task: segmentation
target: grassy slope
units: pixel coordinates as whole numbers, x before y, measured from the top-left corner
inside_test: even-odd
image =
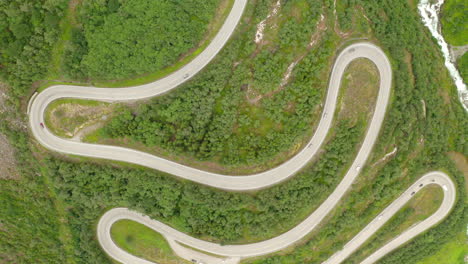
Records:
[[[456,46],[467,45],[468,43],[468,5],[466,1],[462,0],[446,0],[443,5],[441,15],[442,31],[447,42],[452,45]]]
[[[71,32],[73,27],[76,26],[75,11],[76,5],[72,4],[79,2],[76,0],[70,0],[67,8],[64,15],[59,24],[60,31],[61,33],[53,48],[51,52],[51,59],[47,76],[45,79],[55,79],[60,78],[61,73],[62,69],[63,59],[63,55],[65,48],[67,44],[71,39]]]
[[[433,263],[442,264],[462,264],[466,263],[464,259],[468,251],[468,245],[466,231],[462,229],[462,231],[452,238],[452,240],[444,244],[439,250],[435,252],[431,255],[424,258],[416,264],[435,264]]]
[[[119,247],[136,256],[142,257],[142,258],[159,263],[170,264],[189,263],[180,259],[175,255],[167,242],[162,235],[143,225],[129,220],[120,220],[111,226],[111,236],[113,240]]]

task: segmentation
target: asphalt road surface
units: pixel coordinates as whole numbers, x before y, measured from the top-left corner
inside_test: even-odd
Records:
[[[156,96],[175,88],[185,81],[184,77],[188,72],[192,75],[197,72],[210,61],[228,39],[241,15],[246,0],[237,0],[228,18],[231,22],[221,28],[231,31],[227,33],[219,33],[215,38],[218,47],[211,43],[207,49],[182,69],[164,78],[150,84],[129,88],[101,88],[60,85],[51,87],[38,94],[32,102],[29,115],[31,130],[38,142],[48,149],[68,154],[128,162],[148,167],[199,183],[226,190],[244,191],[264,188],[278,183],[292,176],[313,158],[324,141],[332,124],[342,75],[349,63],[356,58],[367,58],[374,62],[380,73],[380,87],[375,110],[364,140],[348,174],[345,178],[348,185],[352,182],[365,162],[378,136],[385,114],[391,87],[392,73],[390,64],[384,53],[376,46],[370,43],[358,43],[348,47],[340,53],[335,62],[331,76],[327,95],[321,119],[313,136],[307,145],[296,155],[289,160],[275,168],[256,174],[240,176],[218,174],[193,168],[143,152],[122,147],[84,143],[58,137],[45,128],[41,127],[40,123],[44,123],[44,113],[47,107],[52,101],[62,98],[76,98],[97,100],[110,102],[143,99]],[[209,59],[199,59],[206,55]]]
[[[176,250],[178,255],[188,260],[194,259],[207,264],[230,263],[237,263],[242,258],[265,255],[290,246],[307,235],[321,220],[313,217],[320,208],[294,228],[282,235],[262,242],[242,245],[222,245],[197,239],[141,214],[125,208],[115,208],[106,212],[101,218],[98,224],[98,239],[103,250],[114,259],[126,264],[135,263],[154,263],[132,255],[121,249],[113,242],[110,233],[111,225],[118,221],[125,219],[141,223],[162,234],[170,243],[173,248],[177,248],[174,241],[205,252],[227,257],[225,258],[213,258],[212,256],[192,251],[185,252]],[[368,264],[373,263],[385,255],[436,224],[446,217],[451,210],[455,202],[456,196],[455,186],[451,178],[442,172],[434,171],[424,175],[387,207],[359,233],[340,250],[328,259],[324,264],[339,264],[356,250],[394,215],[418,192],[428,185],[440,185],[444,191],[444,198],[438,210],[424,221],[418,223],[405,231],[368,257],[362,263]]]
[[[455,203],[456,197],[456,188],[451,178],[442,172],[434,171],[426,174],[417,181],[386,208],[375,218],[359,233],[340,250],[327,260],[324,264],[333,264],[342,262],[356,250],[393,216],[418,192],[425,187],[429,185],[439,185],[444,191],[444,198],[438,210],[429,217],[406,230],[388,243],[365,259],[361,264],[368,264],[373,263],[385,255],[436,224],[446,217]]]
[[[83,143],[65,139],[55,136],[46,128],[41,128],[40,123],[44,123],[44,115],[46,108],[52,101],[62,98],[75,98],[97,100],[111,102],[145,99],[163,94],[177,87],[195,75],[215,57],[229,39],[241,17],[247,0],[236,0],[230,13],[222,27],[208,47],[192,61],[179,70],[155,82],[135,87],[121,88],[102,88],[60,85],[51,87],[40,93],[31,101],[29,115],[31,130],[38,142],[48,149],[63,153],[98,158],[128,162],[148,167],[199,183],[226,190],[243,191],[261,189],[278,183],[292,176],[314,157],[327,135],[332,123],[342,76],[349,63],[357,58],[367,58],[377,66],[380,76],[380,86],[375,110],[360,149],[347,173],[332,194],[306,219],[288,232],[274,238],[257,243],[242,245],[227,245],[223,246],[193,238],[164,224],[123,208],[112,209],[101,218],[98,227],[98,239],[104,251],[113,258],[123,263],[152,263],[131,255],[120,249],[114,244],[110,236],[110,226],[119,219],[131,219],[145,224],[164,235],[172,244],[178,242],[206,252],[229,257],[225,259],[207,259],[204,263],[235,263],[241,258],[263,255],[280,250],[293,244],[312,231],[337,204],[359,174],[369,155],[378,136],[385,114],[390,94],[392,77],[391,65],[383,51],[371,43],[357,43],[347,47],[337,56],[331,75],[327,95],[319,125],[309,143],[294,157],[277,167],[261,173],[243,176],[217,174],[196,169],[139,151],[120,147]],[[369,263],[383,255],[443,218],[453,205],[454,198],[445,203],[446,200],[455,195],[453,184],[447,176],[438,172],[432,172],[436,184],[445,181],[444,185],[448,190],[444,199],[443,212],[432,216],[433,222],[422,222],[419,229],[402,235],[374,254]],[[347,256],[371,234],[375,232],[383,221],[381,218],[378,223],[371,222],[369,227],[333,256],[329,263],[338,263]],[[401,198],[393,205],[385,210],[392,210],[401,207],[405,199]],[[186,254],[195,254],[180,249],[182,257],[190,259]],[[382,218],[392,215],[388,211]]]

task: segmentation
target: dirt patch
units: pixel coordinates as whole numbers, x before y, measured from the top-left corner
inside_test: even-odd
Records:
[[[321,14],[321,17],[319,21],[317,22],[316,31],[312,36],[308,46],[309,51],[319,40],[320,40],[323,32],[325,32],[325,30],[327,30],[326,18],[325,15]]]
[[[7,87],[5,84],[1,83],[0,84],[0,114],[5,112],[9,110],[6,103],[8,99],[8,97],[6,93]]]
[[[454,63],[465,54],[468,50],[468,45],[458,46],[451,46],[450,44],[449,49],[451,56],[451,61]]]
[[[83,133],[78,133],[82,130],[86,130],[88,132],[85,128],[95,125],[95,124],[106,120],[109,116],[114,108],[113,105],[101,103],[94,105],[84,105],[76,103],[63,103],[55,106],[49,111],[47,113],[47,126],[52,129],[53,132],[60,136],[71,138],[76,136],[81,137]]]
[[[382,162],[384,162],[395,155],[397,152],[398,148],[397,147],[393,147],[395,148],[390,152],[385,154],[383,157],[373,164],[372,163],[372,167],[373,167]]]
[[[273,6],[270,12],[265,19],[260,22],[257,26],[257,30],[255,34],[255,43],[260,46],[266,44],[263,40],[264,35],[264,31],[267,25],[274,16],[275,18],[282,3],[278,0]],[[273,24],[268,26],[272,27],[275,26],[275,23],[272,23]]]
[[[451,103],[451,99],[449,94],[447,90],[445,89],[439,89],[439,93],[441,96],[443,100],[445,105],[449,105]]]
[[[410,76],[410,80],[413,86],[415,85],[415,79],[413,71],[412,62],[412,54],[405,50],[405,53],[404,60],[408,67],[409,72]]]
[[[295,66],[301,61],[320,40],[323,33],[327,28],[325,17],[322,13],[320,19],[316,25],[316,31],[312,35],[309,43],[305,52],[296,57],[293,62],[291,62],[285,72],[278,88],[265,94],[261,94],[257,91],[253,89],[248,85],[246,89],[246,99],[249,104],[255,105],[262,99],[266,97],[271,97],[275,95],[281,91],[286,87],[289,82],[292,75],[292,70],[293,72]],[[259,49],[254,52],[254,57],[258,53]]]
[[[2,134],[0,134],[0,179],[18,179],[19,175],[17,171],[16,170],[16,161],[14,155],[14,149],[9,142],[6,136]]]

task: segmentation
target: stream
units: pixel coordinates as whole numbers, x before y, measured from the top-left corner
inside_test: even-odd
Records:
[[[418,5],[418,9],[423,21],[424,25],[428,28],[440,47],[444,57],[445,61],[445,65],[454,81],[457,88],[459,99],[462,105],[467,112],[468,110],[468,93],[466,85],[454,63],[452,60],[448,45],[442,35],[441,30],[441,26],[439,22],[439,17],[438,17],[441,7],[445,0],[420,0]]]

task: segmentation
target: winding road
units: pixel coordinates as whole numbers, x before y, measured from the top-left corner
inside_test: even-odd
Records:
[[[207,48],[192,61],[177,71],[155,82],[135,87],[121,88],[100,88],[63,85],[53,86],[38,94],[30,102],[29,120],[32,132],[39,143],[51,150],[68,154],[128,162],[148,167],[199,183],[226,190],[237,191],[244,191],[260,189],[276,184],[291,177],[313,158],[324,141],[332,124],[342,76],[349,63],[358,58],[366,58],[372,61],[378,69],[380,77],[379,92],[375,109],[364,140],[351,166],[342,180],[326,200],[308,217],[292,229],[274,238],[256,243],[241,245],[221,245],[197,239],[176,230],[160,222],[124,208],[116,208],[105,213],[99,221],[97,232],[99,242],[106,253],[113,258],[125,264],[142,263],[153,263],[132,255],[118,248],[111,239],[110,230],[112,224],[121,219],[130,219],[145,224],[165,236],[175,251],[182,257],[190,260],[194,258],[205,263],[236,263],[243,258],[264,255],[283,249],[297,242],[314,229],[335,207],[349,189],[365,164],[377,138],[383,122],[391,91],[392,71],[390,63],[384,52],[376,46],[366,42],[353,44],[345,48],[337,57],[333,67],[321,120],[313,136],[305,148],[292,158],[279,166],[261,173],[244,176],[226,175],[208,172],[193,168],[143,152],[121,147],[85,143],[64,139],[56,136],[47,129],[40,126],[44,121],[45,110],[52,101],[62,98],[78,98],[112,102],[145,99],[163,94],[179,86],[197,73],[214,58],[230,38],[242,16],[247,0],[236,0],[223,26]],[[440,221],[449,213],[455,202],[455,187],[449,176],[441,172],[430,172],[421,178],[387,208],[350,242],[329,259],[326,263],[339,263],[359,247],[411,198],[411,194],[430,184],[437,184],[443,187],[445,191],[444,200],[439,210],[429,218],[409,229],[370,256],[364,263],[371,263],[379,258]],[[181,246],[186,245],[199,250],[227,257],[223,258],[213,257]]]

